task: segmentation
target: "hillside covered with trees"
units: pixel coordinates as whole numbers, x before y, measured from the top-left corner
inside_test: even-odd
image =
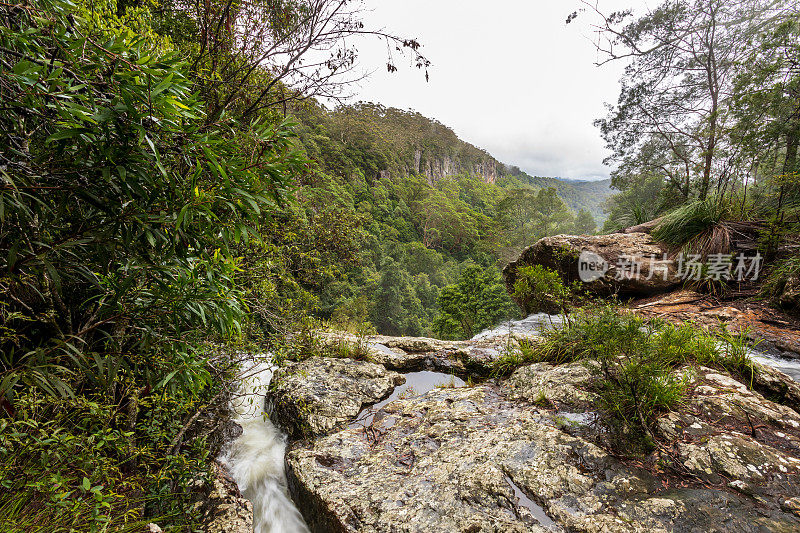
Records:
[[[595,196],[574,185],[550,178],[535,178],[500,163],[484,151],[458,139],[451,129],[411,111],[403,111],[365,103],[328,110],[313,102],[306,102],[290,110],[299,122],[295,129],[305,152],[317,165],[302,181],[291,213],[278,214],[275,221],[282,220],[290,226],[277,225],[270,233],[291,259],[293,250],[305,249],[306,258],[296,257],[297,265],[285,274],[296,282],[293,299],[309,306],[305,311],[343,326],[366,325],[387,334],[470,336],[478,331],[436,330],[439,294],[473,264],[491,272],[492,285],[499,288],[499,267],[540,237],[565,232],[592,233],[596,223],[587,209],[570,210],[566,202],[582,205],[595,201],[595,211],[600,205]],[[492,322],[516,314],[501,290],[497,308],[476,328],[488,327]],[[289,243],[287,237],[306,235],[312,239],[302,243]]]
[[[237,394],[243,354],[271,352],[278,364],[309,347],[303,343],[324,326],[351,332],[464,339],[519,313],[501,280],[500,269],[541,238],[561,233],[593,234],[602,220],[609,232],[664,216],[652,235],[674,248],[703,255],[732,253],[731,241],[755,233],[754,249],[771,261],[761,295],[796,313],[800,299],[781,300],[800,277],[795,244],[800,227],[800,10],[794,2],[779,0],[670,0],[636,19],[629,11],[604,15],[589,4],[569,18],[593,17],[601,61],[627,61],[619,100],[598,123],[615,165],[611,182],[582,182],[532,176],[459,139],[449,127],[413,112],[366,103],[329,107],[357,77],[355,36],[389,43],[388,71],[401,56],[424,78],[430,65],[417,40],[366,25],[362,3],[345,0],[210,0],[206,2],[103,0],[28,0],[0,4],[0,505],[1,531],[143,531],[154,521],[168,531],[196,531],[202,527],[204,494],[222,444],[237,430],[227,406]],[[552,271],[531,268],[522,287],[536,301],[554,287],[562,301],[579,301]],[[609,319],[599,335],[618,347],[640,338],[641,322]],[[676,348],[660,343],[677,367]],[[606,363],[612,370],[617,353],[606,350]],[[697,289],[724,292],[728,288],[711,284]],[[571,345],[584,354],[585,335]]]

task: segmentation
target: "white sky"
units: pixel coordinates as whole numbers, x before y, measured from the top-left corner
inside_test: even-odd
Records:
[[[377,70],[356,89],[353,101],[363,100],[403,109],[413,109],[450,127],[464,140],[483,148],[504,163],[518,166],[530,174],[577,179],[606,178],[610,170],[601,163],[607,153],[593,120],[605,115],[604,102],[615,102],[618,94],[618,81],[623,65],[613,64],[598,68],[594,65],[597,55],[591,41],[592,13],[583,13],[573,24],[565,25],[567,15],[581,6],[576,0],[365,0],[372,11],[365,16],[370,26],[385,28],[393,33],[416,38],[423,44],[423,52],[432,62],[430,83],[425,83],[424,75],[396,57],[398,72],[386,73],[386,44],[378,41],[366,42],[361,48],[362,64]],[[641,14],[647,0],[598,0],[603,12],[630,7]]]

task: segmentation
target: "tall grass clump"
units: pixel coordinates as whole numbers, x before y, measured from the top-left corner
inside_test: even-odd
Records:
[[[730,252],[731,236],[730,228],[724,223],[732,216],[733,207],[729,199],[713,196],[705,199],[692,201],[678,208],[666,215],[652,234],[655,239],[666,244],[679,248],[688,253],[698,253],[706,257],[711,254]]]

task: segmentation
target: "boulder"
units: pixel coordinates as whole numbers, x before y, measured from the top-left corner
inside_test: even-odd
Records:
[[[208,483],[197,482],[198,493],[194,495],[196,501],[194,505],[200,516],[203,526],[203,531],[207,533],[251,533],[253,529],[253,507],[251,502],[243,497],[235,481],[221,464],[215,462],[211,464],[212,475]],[[156,533],[161,532],[161,528],[155,524],[148,524],[150,533]]]
[[[272,421],[284,429],[292,439],[307,438],[326,434],[344,425],[358,414],[364,406],[377,402],[389,396],[396,385],[404,383],[404,377],[378,364],[358,360],[317,357],[313,357],[304,361],[291,363],[275,371],[266,400],[266,409]]]
[[[665,261],[668,251],[664,246],[654,241],[650,235],[645,233],[619,233],[610,235],[590,236],[577,236],[561,235],[544,238],[524,250],[519,258],[505,267],[503,273],[507,288],[512,293],[519,269],[526,266],[539,265],[557,272],[565,283],[581,282],[583,288],[597,295],[606,296],[614,294],[629,296],[641,296],[667,292],[677,287],[681,281],[676,272],[676,266],[673,261]]]

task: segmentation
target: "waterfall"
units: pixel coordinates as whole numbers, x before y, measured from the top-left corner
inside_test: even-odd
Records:
[[[285,471],[284,455],[286,446],[286,436],[271,423],[264,412],[264,399],[275,368],[265,363],[252,363],[243,369],[240,395],[232,401],[231,407],[236,416],[235,420],[243,429],[242,434],[226,446],[221,455],[220,459],[237,483],[244,497],[252,502],[254,515],[254,533],[305,533],[309,531],[288,493]]]

